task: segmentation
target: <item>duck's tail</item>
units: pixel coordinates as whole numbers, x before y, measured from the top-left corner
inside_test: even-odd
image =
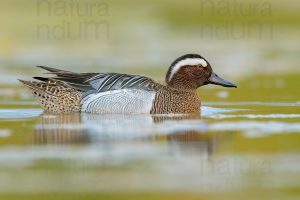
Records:
[[[82,92],[75,89],[66,83],[61,81],[48,78],[34,77],[41,81],[32,81],[18,80],[29,88],[40,103],[41,107],[47,112],[56,113],[61,113],[76,112],[81,110],[80,102],[82,96]]]

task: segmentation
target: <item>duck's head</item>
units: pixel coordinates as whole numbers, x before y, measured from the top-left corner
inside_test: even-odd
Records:
[[[190,90],[196,89],[204,85],[211,84],[219,85],[225,87],[232,87],[236,88],[237,86],[234,84],[221,78],[215,73],[213,71],[211,66],[208,61],[201,56],[196,54],[186,54],[176,59],[170,66],[166,76],[166,84],[169,86],[177,89]]]

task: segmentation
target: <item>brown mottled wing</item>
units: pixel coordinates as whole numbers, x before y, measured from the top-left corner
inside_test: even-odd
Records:
[[[79,91],[71,87],[67,84],[61,81],[57,80],[50,80],[42,82],[38,81],[31,81],[19,80],[30,89],[43,108],[46,112],[59,113],[75,112],[80,111],[80,104],[82,93]]]
[[[77,73],[55,69],[50,67],[38,66],[41,68],[48,70],[51,74],[55,74],[57,76],[50,78],[65,82],[70,85],[74,88],[83,92],[92,93],[98,93],[113,90],[132,88],[152,91],[156,89],[159,84],[155,83],[152,79],[142,76],[114,73]],[[38,77],[33,78],[44,81],[48,81],[48,78]]]

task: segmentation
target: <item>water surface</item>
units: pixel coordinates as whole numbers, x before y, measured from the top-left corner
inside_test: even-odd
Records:
[[[26,108],[0,109],[0,139],[1,143],[0,152],[0,193],[25,193],[78,192],[82,193],[115,192],[147,192],[151,191],[162,192],[173,192],[197,194],[205,194],[215,196],[216,192],[226,195],[238,195],[249,192],[264,193],[265,191],[280,192],[281,196],[290,196],[292,191],[298,187],[300,178],[300,167],[299,144],[300,123],[299,104],[283,102],[272,103],[260,102],[239,102],[235,103],[219,102],[208,102],[202,109],[201,114],[195,116],[185,115],[101,115],[82,113],[60,115],[44,114],[40,108]],[[285,113],[287,108],[292,107],[294,112]]]

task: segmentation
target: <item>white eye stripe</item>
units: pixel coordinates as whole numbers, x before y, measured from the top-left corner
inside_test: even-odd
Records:
[[[208,64],[207,63],[204,59],[198,58],[187,58],[183,60],[182,60],[175,64],[175,66],[173,66],[169,77],[169,81],[171,80],[174,75],[182,66],[191,65],[201,65],[203,67],[207,67]]]

